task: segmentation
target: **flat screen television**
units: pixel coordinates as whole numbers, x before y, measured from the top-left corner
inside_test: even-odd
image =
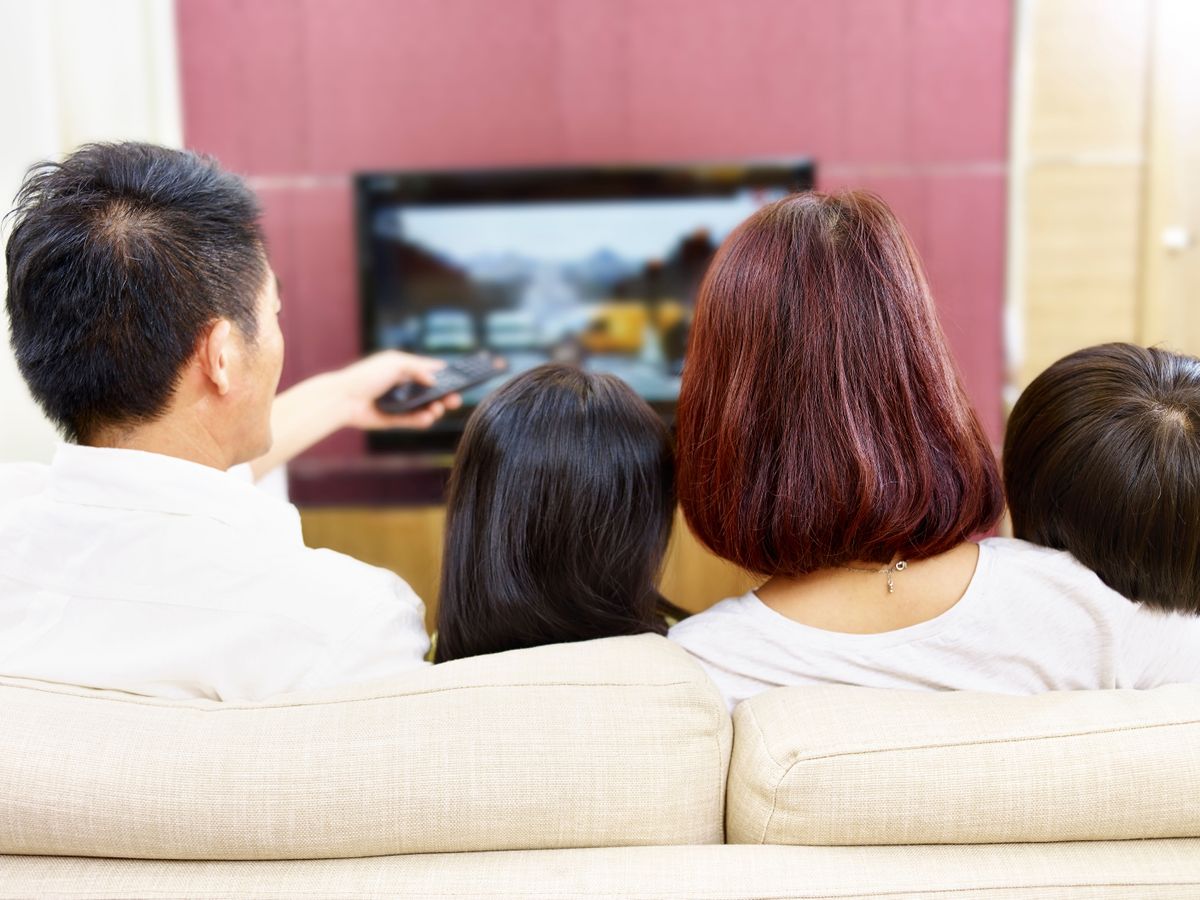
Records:
[[[753,164],[364,173],[356,177],[357,231],[364,353],[391,347],[450,360],[485,348],[504,356],[510,363],[508,373],[464,394],[464,407],[425,432],[398,431],[371,434],[372,450],[451,451],[472,409],[504,379],[552,359],[622,376],[668,423],[673,422],[695,293],[716,248],[740,222],[762,205],[813,185],[814,167],[808,160]]]

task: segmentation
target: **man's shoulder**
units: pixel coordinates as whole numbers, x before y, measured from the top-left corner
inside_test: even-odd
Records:
[[[407,635],[409,631],[423,647],[427,640],[425,630],[425,606],[423,600],[404,579],[391,570],[366,563],[347,555],[329,549],[305,547],[296,559],[297,564],[292,573],[289,588],[296,602],[292,614],[324,618],[332,609],[345,634],[360,633],[365,626],[382,633],[375,639],[384,640],[383,632],[398,627]],[[418,658],[424,654],[424,649],[419,649]]]
[[[44,491],[49,481],[49,465],[27,462],[0,462],[0,505],[40,493]]]
[[[403,583],[399,576],[391,570],[362,561],[352,556],[331,549],[303,546],[299,551],[300,564],[308,573],[324,577],[347,579],[357,583]]]
[[[334,592],[351,603],[365,607],[373,605],[383,599],[403,599],[421,602],[409,584],[394,571],[364,562],[346,554],[329,549],[303,546],[294,558],[295,566],[290,575],[320,593]]]

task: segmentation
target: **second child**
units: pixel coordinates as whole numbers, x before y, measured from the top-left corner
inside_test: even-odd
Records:
[[[532,646],[650,632],[666,634],[669,619],[685,615],[660,595],[655,584],[670,535],[675,507],[672,448],[667,428],[644,400],[616,376],[587,373],[569,365],[547,364],[518,375],[488,397],[472,414],[460,444],[450,482],[438,616],[435,662]]]

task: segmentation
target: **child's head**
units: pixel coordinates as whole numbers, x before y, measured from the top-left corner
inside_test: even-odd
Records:
[[[541,366],[514,378],[486,399],[470,417],[458,451],[450,484],[438,618],[437,661],[544,644],[665,630],[655,581],[667,546],[674,512],[673,459],[669,433],[659,418],[621,379],[554,364]]]
[[[1016,537],[1067,551],[1096,572],[1112,588],[1132,599],[1160,609],[1200,612],[1200,359],[1117,342],[1084,349],[1061,359],[1036,378],[1019,399],[1008,422],[1003,459],[1004,477]]]

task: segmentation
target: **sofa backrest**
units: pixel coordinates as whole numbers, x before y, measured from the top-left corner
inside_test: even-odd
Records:
[[[685,653],[659,636],[648,635],[530,649],[452,662],[372,685],[250,703],[157,700],[115,693],[8,680],[0,684],[0,853],[168,859],[296,859],[455,851],[710,843],[722,842],[724,790],[731,742],[731,723],[715,687]]]
[[[1200,835],[1200,686],[1171,686],[1149,691],[1064,692],[1022,697],[967,693],[925,693],[841,687],[775,689],[738,705],[734,715],[735,737],[727,800],[727,840],[731,843],[850,845],[1034,842],[1184,837]]]

